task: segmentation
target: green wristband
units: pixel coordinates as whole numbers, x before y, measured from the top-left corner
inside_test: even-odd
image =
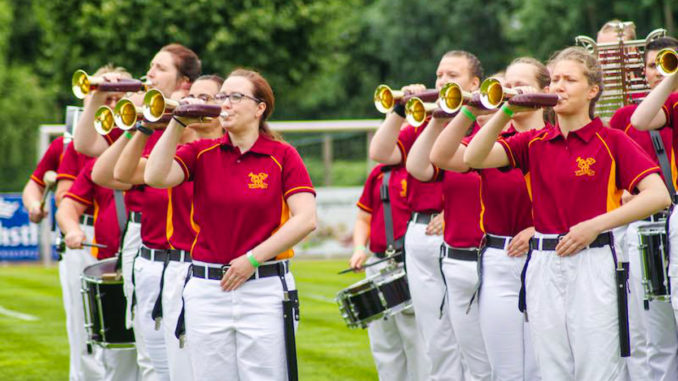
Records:
[[[255,269],[259,267],[260,265],[260,264],[254,256],[253,252],[250,250],[246,255],[247,258],[251,264]]]
[[[364,245],[359,245],[354,247],[354,250],[358,250],[357,249],[361,250],[365,252],[367,251],[367,247]]]
[[[131,140],[133,136],[130,132],[131,131],[125,131],[123,135],[125,138],[126,136],[126,138]]]
[[[513,112],[509,107],[508,104],[505,103],[501,108],[502,111],[510,118],[512,118],[514,114],[514,110]]]
[[[476,118],[474,114],[465,106],[464,106],[461,108],[461,112],[469,119],[473,122],[476,122]]]

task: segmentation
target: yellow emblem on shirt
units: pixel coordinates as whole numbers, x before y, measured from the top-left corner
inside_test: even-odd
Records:
[[[589,176],[593,176],[595,175],[595,171],[590,168],[596,162],[595,159],[590,157],[586,159],[582,159],[581,157],[577,157],[576,161],[579,168],[579,170],[575,171],[575,175],[578,176],[582,176],[586,175]]]
[[[401,186],[400,197],[405,198],[407,194],[407,183],[406,179],[402,179],[401,182]]]
[[[251,172],[248,175],[250,179],[250,183],[248,185],[249,189],[268,189],[268,184],[264,181],[267,179],[268,175],[267,173],[261,173],[255,174]]]

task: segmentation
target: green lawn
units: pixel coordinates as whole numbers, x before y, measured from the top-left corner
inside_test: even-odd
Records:
[[[0,380],[68,380],[68,348],[57,268],[45,268],[34,265],[12,265],[0,267]],[[366,330],[349,330],[341,318],[333,298],[337,291],[361,279],[363,275],[352,274],[336,275],[346,264],[346,260],[295,260],[293,265],[301,300],[301,323],[298,330],[297,343],[301,380],[377,380],[377,375],[369,349]],[[5,310],[36,316],[39,320],[29,321],[7,316]]]

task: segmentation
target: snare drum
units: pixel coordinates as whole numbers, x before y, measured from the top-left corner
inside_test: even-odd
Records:
[[[106,348],[130,348],[134,346],[134,335],[132,330],[125,327],[125,310],[126,302],[123,292],[123,282],[120,275],[115,269],[117,258],[108,258],[85,268],[81,277],[85,319],[85,327],[88,333],[88,341]]]
[[[668,273],[668,255],[665,244],[666,242],[666,227],[665,222],[655,222],[644,225],[638,226],[639,247],[642,270],[642,280],[645,296],[645,300],[657,300],[670,302],[670,291]]]
[[[378,273],[348,287],[337,293],[336,299],[341,313],[348,327],[353,328],[359,327],[366,328],[369,322],[380,319],[385,319],[411,308],[411,299],[405,272],[402,267],[387,267]]]

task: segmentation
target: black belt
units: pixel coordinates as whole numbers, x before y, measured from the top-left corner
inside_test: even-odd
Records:
[[[206,266],[193,264],[192,267],[192,276],[204,279],[217,280],[221,280],[226,272],[230,267],[230,265],[226,265],[219,267]],[[285,274],[289,272],[287,262],[276,262],[278,263],[266,264],[262,264],[248,280],[277,276],[281,274]]]
[[[666,220],[668,217],[668,210],[664,210],[649,216],[642,220],[646,221],[653,222],[658,222]]]
[[[437,213],[429,213],[413,212],[411,216],[411,221],[414,221],[415,223],[424,224],[429,224],[432,219],[439,214]]]
[[[487,247],[499,249],[503,250],[510,242],[512,238],[512,237],[493,236],[493,235],[486,234],[485,237],[485,241],[484,246]]]
[[[141,223],[141,212],[130,212],[129,217],[130,222],[137,223]]]
[[[442,247],[443,254],[446,258],[467,261],[478,261],[479,249],[475,248],[457,248],[451,247],[444,243]]]
[[[534,238],[530,241],[531,249],[534,250],[540,250],[553,251],[556,247],[560,241],[560,237],[554,238]],[[601,234],[586,248],[599,248],[610,245],[610,234],[607,232]],[[539,247],[541,242],[541,248]]]
[[[86,214],[82,214],[79,219],[81,225],[90,226],[94,226],[94,217],[90,215]]]
[[[184,250],[176,250],[152,249],[141,245],[140,252],[140,256],[151,261],[160,262],[170,261],[185,262],[191,262],[191,258],[190,253]]]
[[[398,263],[402,263],[404,260],[404,255],[402,255],[402,251],[396,251],[393,255],[393,259]],[[384,252],[373,253],[378,258],[382,259],[387,257],[387,254]]]

